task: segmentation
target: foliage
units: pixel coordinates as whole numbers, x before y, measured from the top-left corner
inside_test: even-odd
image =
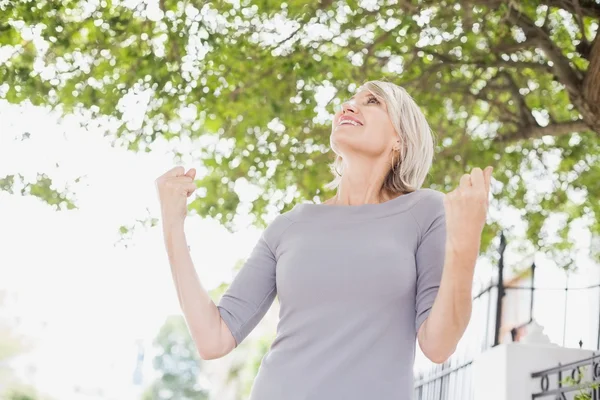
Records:
[[[53,398],[45,395],[40,394],[35,388],[29,385],[20,384],[16,384],[12,383],[2,394],[0,398],[2,400],[53,400]]]
[[[184,317],[179,315],[174,315],[168,317],[157,336],[154,343],[160,350],[158,355],[153,359],[153,366],[160,374],[160,378],[155,381],[143,395],[143,400],[175,399],[190,400],[208,400],[208,391],[198,384],[198,378],[202,369],[202,364]]]
[[[222,0],[199,4],[187,1],[165,0],[134,3],[110,1],[9,1],[0,14],[0,47],[10,55],[0,66],[0,96],[12,103],[26,101],[71,113],[88,112],[93,116],[109,116],[121,122],[118,132],[107,132],[115,146],[124,146],[134,151],[149,151],[156,139],[203,138],[198,160],[200,196],[190,204],[191,211],[216,218],[230,228],[240,200],[234,186],[241,179],[259,187],[262,193],[252,203],[251,213],[262,227],[268,206],[284,212],[301,200],[329,197],[322,186],[332,178],[327,166],[335,157],[328,147],[331,118],[335,108],[364,81],[379,79],[403,85],[423,108],[438,138],[437,155],[425,186],[446,192],[455,187],[461,175],[476,166],[494,165],[496,201],[522,209],[529,223],[527,235],[536,250],[569,251],[571,245],[567,236],[571,221],[584,216],[591,217],[593,235],[600,235],[600,141],[600,42],[596,38],[600,7],[594,0],[511,2],[496,0],[418,0],[368,7],[356,1],[246,1],[242,5]],[[559,243],[549,243],[544,232],[545,221],[554,212],[565,216]],[[123,106],[133,93],[139,95],[143,117],[137,118]],[[486,248],[503,224],[498,220],[485,229],[481,247]],[[31,193],[52,202],[62,194],[31,189]],[[531,183],[549,179],[542,192]],[[330,97],[326,104],[316,102],[319,92]],[[274,21],[285,21],[286,32],[275,26]],[[570,191],[584,194],[580,200],[569,195]]]
[[[0,400],[41,400],[50,399],[48,396],[40,394],[34,387],[23,383],[16,377],[11,369],[10,362],[12,358],[31,350],[31,343],[22,336],[16,333],[10,326],[11,323],[7,321],[5,316],[9,313],[0,313],[3,317],[0,320]],[[0,290],[0,306],[5,312],[4,298],[8,293]]]
[[[586,370],[588,370],[588,366],[579,366],[573,371],[577,371],[577,379],[575,379],[571,376],[565,376],[561,381],[562,385],[571,386],[576,386],[580,384],[584,384],[586,386],[584,388],[580,388],[573,398],[575,400],[592,400],[592,394],[600,387],[600,383],[585,382],[581,382],[582,378],[585,374]]]

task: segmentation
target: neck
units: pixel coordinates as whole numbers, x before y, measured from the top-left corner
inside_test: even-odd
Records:
[[[328,204],[350,205],[373,204],[380,203],[388,200],[394,196],[384,192],[382,188],[388,166],[382,166],[382,168],[364,168],[360,169],[347,166],[346,167],[335,197]]]

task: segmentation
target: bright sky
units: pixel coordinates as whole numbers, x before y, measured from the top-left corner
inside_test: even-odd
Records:
[[[0,104],[0,176],[21,173],[30,181],[39,172],[49,172],[58,188],[80,176],[85,177],[75,189],[78,210],[58,212],[34,197],[13,196],[0,191],[0,239],[5,245],[0,256],[0,290],[10,291],[5,306],[23,322],[20,330],[34,339],[39,347],[30,357],[37,365],[36,384],[54,393],[63,393],[73,382],[88,383],[103,381],[130,383],[136,354],[135,341],[139,338],[151,342],[167,314],[180,313],[159,226],[150,230],[138,229],[126,248],[119,242],[118,227],[148,217],[148,211],[154,217],[160,217],[158,200],[155,192],[154,179],[175,165],[166,153],[167,146],[163,143],[151,154],[137,154],[112,148],[99,132],[87,132],[70,121],[59,125],[55,118],[39,108],[10,106]],[[232,236],[216,223],[196,217],[187,217],[186,231],[195,264],[204,286],[209,290],[232,278],[232,268],[236,261],[248,255],[261,231],[249,227]],[[16,141],[25,132],[31,133],[31,140]],[[190,142],[179,147],[189,154]],[[186,169],[194,165],[185,163]]]

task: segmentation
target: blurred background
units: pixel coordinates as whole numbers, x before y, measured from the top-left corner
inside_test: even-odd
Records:
[[[455,355],[443,365],[430,363],[418,350],[415,366],[415,398],[466,399],[476,397],[472,363],[483,353],[510,343],[540,343],[595,353],[600,347],[600,42],[597,38],[600,0],[556,0],[517,2],[490,0],[454,1],[389,0],[255,1],[94,0],[32,1],[0,1],[0,399],[195,399],[246,399],[261,361],[276,334],[278,299],[261,322],[237,349],[219,360],[200,360],[180,310],[163,242],[154,179],[176,165],[197,169],[197,192],[190,198],[185,230],[199,277],[216,304],[269,222],[299,202],[320,202],[333,194],[323,188],[333,177],[327,165],[335,159],[328,145],[333,113],[366,80],[384,80],[403,86],[423,109],[437,138],[435,161],[424,186],[445,192],[454,189],[461,175],[476,166],[494,165],[491,206],[475,277],[473,317]]]

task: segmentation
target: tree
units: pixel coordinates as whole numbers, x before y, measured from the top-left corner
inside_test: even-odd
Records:
[[[160,378],[153,383],[144,394],[143,398],[147,400],[171,399],[194,400],[208,400],[208,391],[198,384],[198,377],[201,372],[201,360],[198,355],[196,348],[187,326],[184,318],[178,314],[168,317],[157,336],[154,343],[160,350],[159,354],[153,359],[153,366],[160,374]]]
[[[600,173],[599,150],[600,116],[600,42],[597,37],[600,8],[599,0],[553,0],[522,2],[491,0],[402,0],[396,4],[361,8],[355,0],[309,2],[293,0],[284,3],[261,0],[241,8],[221,0],[197,8],[194,2],[167,0],[140,3],[133,8],[106,0],[95,6],[67,0],[56,2],[11,2],[0,16],[0,44],[12,48],[12,55],[0,68],[4,99],[16,104],[25,100],[69,113],[85,113],[91,117],[109,116],[121,122],[118,132],[110,132],[116,145],[143,152],[158,137],[213,137],[218,143],[202,148],[199,197],[190,204],[191,211],[216,218],[229,227],[240,200],[234,189],[237,179],[245,179],[263,190],[250,209],[260,227],[269,204],[285,212],[298,200],[326,196],[323,185],[332,179],[327,165],[335,156],[328,148],[332,108],[347,98],[360,83],[378,78],[403,85],[423,108],[438,138],[437,154],[426,186],[448,192],[471,167],[494,164],[498,201],[526,211],[529,223],[527,235],[535,247],[569,250],[567,235],[572,220],[586,215],[592,219],[591,233],[600,235]],[[121,107],[123,97],[135,93],[148,97],[143,121],[133,122]],[[559,212],[566,216],[560,243],[549,243],[541,230],[549,215]],[[541,173],[551,177],[552,187],[539,194],[529,184]],[[48,49],[38,49],[24,27],[36,27]],[[485,249],[502,225],[496,222],[485,230],[482,245]],[[325,88],[331,92],[328,104],[318,104],[315,95]],[[287,20],[288,31],[280,32],[271,22],[277,19]],[[41,190],[38,195],[51,201],[64,194]],[[6,176],[0,186],[9,191],[15,176]],[[570,198],[569,192],[584,192],[583,201]]]
[[[2,310],[0,321],[0,399],[5,400],[51,400],[50,396],[40,393],[37,389],[30,385],[20,381],[11,368],[10,362],[13,358],[31,350],[33,344],[29,339],[18,333],[11,327],[15,322],[8,319],[7,307],[4,303],[4,298],[8,293],[4,290],[0,292],[0,307]]]
[[[1,398],[3,400],[53,400],[54,398],[46,395],[40,394],[34,387],[20,383],[13,383],[5,392]]]

